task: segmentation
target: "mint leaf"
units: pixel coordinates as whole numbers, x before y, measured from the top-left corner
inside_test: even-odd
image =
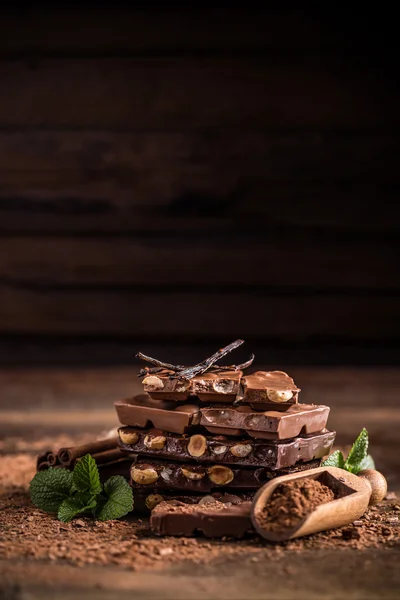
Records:
[[[60,521],[67,522],[71,521],[73,517],[79,514],[92,510],[96,507],[96,497],[89,495],[89,497],[85,494],[77,494],[71,497],[64,500],[60,506],[58,512],[58,518]]]
[[[74,488],[80,491],[86,492],[89,491],[94,495],[99,494],[102,488],[100,481],[98,469],[95,461],[91,455],[88,454],[78,460],[74,468],[73,475],[73,480]]]
[[[30,495],[33,504],[39,508],[47,512],[57,512],[62,502],[69,496],[72,485],[73,476],[71,472],[65,469],[59,468],[51,468],[45,471],[38,472],[30,482]]]
[[[363,470],[368,469],[375,469],[375,464],[373,459],[371,455],[367,455],[359,464],[357,470],[356,470],[352,472],[357,473]]]
[[[361,462],[365,459],[367,455],[368,445],[368,434],[367,429],[363,428],[353,445],[345,462],[344,467],[347,471],[354,472],[354,469],[358,469]]]
[[[96,514],[96,518],[101,521],[116,519],[125,515],[133,509],[133,495],[132,490],[124,477],[120,476],[112,476],[104,485],[104,491],[108,498],[105,501],[101,502],[98,510]]]
[[[326,466],[327,467],[329,466],[341,468],[343,469],[345,463],[343,455],[341,451],[337,450],[328,456],[328,457],[322,464],[322,466]]]

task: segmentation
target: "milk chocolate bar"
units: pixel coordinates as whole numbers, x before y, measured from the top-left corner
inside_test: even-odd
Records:
[[[298,394],[300,390],[295,384],[292,378],[283,371],[258,371],[250,375],[243,377],[242,382],[244,395],[243,401],[250,404],[254,408],[258,410],[280,410],[286,406],[298,402]]]
[[[158,490],[150,490],[146,489],[137,489],[133,490],[134,506],[135,513],[146,514],[150,514],[155,507],[162,502],[178,501],[187,504],[196,504],[201,506],[205,503],[227,503],[235,505],[245,501],[250,501],[253,499],[255,492],[240,492],[237,494],[222,492],[216,492],[206,495],[202,494],[184,493],[169,491],[163,491],[161,495]]]
[[[204,402],[219,402],[226,403],[233,402],[236,398],[240,388],[240,383],[243,372],[239,370],[237,371],[229,371],[207,372],[196,376],[189,380],[169,377],[175,373],[172,371],[165,370],[155,374],[147,375],[143,380],[144,389],[152,398],[157,399],[183,401],[188,399],[190,395],[194,395]]]
[[[191,536],[200,530],[207,538],[228,536],[230,537],[241,538],[248,532],[252,532],[252,525],[250,516],[251,502],[244,502],[238,505],[228,505],[221,502],[201,505],[190,505],[177,501],[161,502],[152,512],[150,519],[150,525],[155,534],[161,535],[182,536]]]
[[[318,405],[292,404],[285,412],[273,411],[256,411],[249,406],[243,405],[236,408],[229,406],[205,408],[200,409],[202,415],[200,423],[211,433],[226,435],[242,435],[246,432],[253,437],[268,439],[285,439],[297,437],[301,434],[307,435],[321,431],[325,429],[330,410],[328,406]]]
[[[191,426],[199,424],[200,420],[200,414],[198,405],[194,404],[187,404],[181,405],[174,402],[169,402],[162,400],[155,400],[151,398],[146,394],[140,394],[131,399],[124,400],[115,402],[115,406],[118,417],[121,424],[144,428],[148,428],[153,427],[174,433],[183,433],[188,430]]]
[[[326,430],[320,433],[299,437],[285,441],[272,440],[268,441],[261,441],[247,438],[238,440],[224,436],[209,436],[198,433],[191,435],[178,435],[155,429],[143,430],[137,428],[125,427],[118,430],[121,448],[125,451],[131,452],[145,456],[156,456],[186,462],[195,460],[200,463],[213,463],[234,464],[253,467],[267,467],[271,469],[278,469],[291,466],[300,461],[306,462],[329,454],[335,438],[335,432]]]
[[[256,468],[248,468],[215,464],[207,466],[192,464],[171,462],[164,460],[151,459],[144,457],[138,457],[131,467],[131,484],[133,488],[143,489],[147,486],[157,490],[181,490],[200,493],[206,493],[219,488],[230,488],[246,490],[257,489],[274,477],[318,467],[321,460],[315,460],[304,463],[299,463],[289,468],[277,470],[272,470],[264,467]]]

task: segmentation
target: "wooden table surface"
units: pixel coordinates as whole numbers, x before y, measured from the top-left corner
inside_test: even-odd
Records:
[[[400,594],[400,543],[389,549],[343,550],[317,550],[293,555],[286,552],[272,564],[249,563],[238,559],[219,559],[218,564],[174,566],[163,571],[140,573],[119,570],[114,567],[81,569],[64,564],[53,565],[51,571],[45,563],[28,559],[23,562],[0,560],[0,598],[22,599],[29,598],[82,598],[86,600],[118,597],[122,591],[135,592],[135,598],[231,598],[272,598],[277,600],[327,598],[396,599]],[[43,440],[50,440],[64,433],[72,436],[91,433],[96,436],[117,424],[112,401],[138,393],[140,389],[135,367],[90,369],[9,369],[0,371],[0,451],[3,456],[17,452],[29,452],[32,442],[36,447]],[[296,382],[302,388],[301,401],[331,405],[329,427],[337,431],[336,445],[345,449],[365,425],[370,436],[370,450],[375,459],[377,468],[387,477],[390,492],[400,493],[400,415],[398,393],[400,386],[400,368],[323,368],[300,367],[289,369]]]

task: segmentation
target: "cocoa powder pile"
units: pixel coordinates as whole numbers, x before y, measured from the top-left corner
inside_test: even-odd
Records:
[[[271,531],[293,528],[319,505],[334,500],[335,496],[333,491],[329,487],[317,480],[313,479],[300,479],[287,482],[278,486],[258,518],[260,526]]]

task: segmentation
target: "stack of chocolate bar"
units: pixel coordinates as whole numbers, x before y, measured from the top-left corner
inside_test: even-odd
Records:
[[[151,360],[157,366],[142,370],[144,393],[132,399],[116,402],[115,406],[121,426],[118,432],[121,449],[132,456],[130,471],[131,483],[135,493],[135,507],[145,506],[150,510],[164,500],[177,500],[195,504],[211,494],[220,498],[234,496],[246,500],[250,499],[256,490],[273,477],[319,466],[321,458],[330,452],[336,433],[326,429],[329,406],[299,404],[299,390],[291,377],[281,371],[260,371],[243,377],[243,369],[251,364],[252,359],[242,365],[227,367],[218,367],[208,359],[195,367],[187,368]]]

